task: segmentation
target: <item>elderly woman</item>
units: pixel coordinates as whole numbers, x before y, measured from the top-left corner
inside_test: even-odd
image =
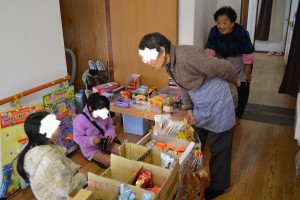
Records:
[[[205,195],[205,199],[210,199],[224,193],[224,190],[230,187],[231,152],[232,148],[233,132],[235,124],[235,105],[237,102],[237,91],[236,87],[240,84],[237,74],[230,62],[225,60],[220,60],[209,55],[202,49],[194,46],[184,45],[174,46],[166,37],[159,33],[152,33],[144,36],[141,40],[139,46],[139,54],[144,62],[154,69],[158,70],[164,67],[169,75],[176,83],[179,86],[184,104],[187,110],[189,119],[195,126],[195,130],[201,141],[203,151],[207,137],[208,139],[211,152],[211,158],[209,163],[211,180],[210,185],[206,190]]]
[[[225,59],[231,62],[234,66],[238,74],[241,85],[238,89],[238,98],[239,96],[238,105],[236,111],[236,124],[239,125],[240,123],[240,119],[243,115],[245,108],[247,104],[249,95],[251,79],[251,68],[254,61],[254,57],[253,52],[255,51],[254,47],[251,42],[249,34],[246,29],[242,26],[236,23],[237,15],[235,11],[229,6],[225,6],[217,10],[214,15],[214,19],[217,24],[211,29],[206,46],[206,51],[211,55],[221,59]]]

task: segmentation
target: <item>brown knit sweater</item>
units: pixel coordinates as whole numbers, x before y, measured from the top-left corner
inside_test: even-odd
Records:
[[[190,98],[188,92],[190,90],[195,90],[202,86],[203,84],[216,77],[221,77],[225,79],[228,83],[234,101],[235,107],[237,104],[237,100],[238,100],[236,84],[238,80],[238,75],[233,66],[229,61],[223,60],[218,59],[209,55],[202,49],[194,46],[188,45],[180,45],[176,47],[173,45],[171,45],[170,52],[170,67],[166,66],[166,69],[171,78],[175,79],[174,80],[180,88],[181,93],[184,105],[185,105],[186,109],[193,109],[193,103]]]

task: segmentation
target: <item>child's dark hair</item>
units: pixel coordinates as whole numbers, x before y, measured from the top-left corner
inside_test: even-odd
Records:
[[[234,9],[229,6],[226,6],[222,7],[215,12],[214,15],[214,19],[216,23],[218,18],[218,17],[224,15],[228,16],[228,18],[229,18],[231,22],[235,22],[237,18],[237,15]]]
[[[150,49],[154,49],[154,48],[159,52],[161,52],[160,46],[161,48],[161,46],[165,48],[166,53],[170,53],[170,48],[171,42],[163,35],[157,32],[153,33],[151,33],[144,36],[141,40],[139,44],[139,49],[143,50],[146,48]]]
[[[29,182],[29,178],[27,174],[24,169],[24,159],[27,152],[33,147],[43,145],[47,145],[49,140],[46,138],[45,134],[43,134],[39,133],[41,122],[49,113],[47,112],[36,112],[38,113],[33,113],[29,115],[26,119],[24,123],[24,129],[26,134],[28,138],[28,143],[15,159],[14,158],[13,163],[17,158],[17,167],[16,167],[19,174],[26,182]]]
[[[89,110],[92,111],[104,108],[107,108],[109,110],[110,101],[109,100],[106,96],[101,95],[98,93],[95,93],[91,94],[87,100],[87,105]],[[91,109],[93,110],[90,110]]]

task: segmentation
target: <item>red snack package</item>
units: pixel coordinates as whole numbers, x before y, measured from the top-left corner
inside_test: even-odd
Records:
[[[138,179],[137,177],[136,183],[135,185],[139,187],[144,188],[144,189],[152,186],[151,179],[152,172],[151,171],[147,171],[141,170],[139,174],[138,175]]]

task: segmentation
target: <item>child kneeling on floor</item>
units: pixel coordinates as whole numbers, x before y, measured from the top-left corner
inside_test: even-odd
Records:
[[[52,143],[59,136],[59,127],[60,121],[56,119],[56,116],[47,112],[37,112],[29,115],[24,122],[24,129],[29,141],[24,147],[16,159],[17,161],[17,170],[20,176],[28,183],[30,183],[31,188],[36,198],[42,200],[58,200],[67,199],[67,197],[73,190],[82,188],[87,182],[86,172],[81,167],[65,156],[66,149]]]
[[[119,155],[119,147],[121,143],[116,136],[115,131],[115,127],[113,126],[113,122],[109,112],[109,105],[110,103],[107,97],[100,95],[97,93],[93,93],[88,97],[87,104],[84,108],[82,113],[76,116],[73,122],[73,127],[74,141],[79,145],[84,157],[91,161],[96,162],[100,167],[105,168],[110,167],[110,153],[114,154]]]

